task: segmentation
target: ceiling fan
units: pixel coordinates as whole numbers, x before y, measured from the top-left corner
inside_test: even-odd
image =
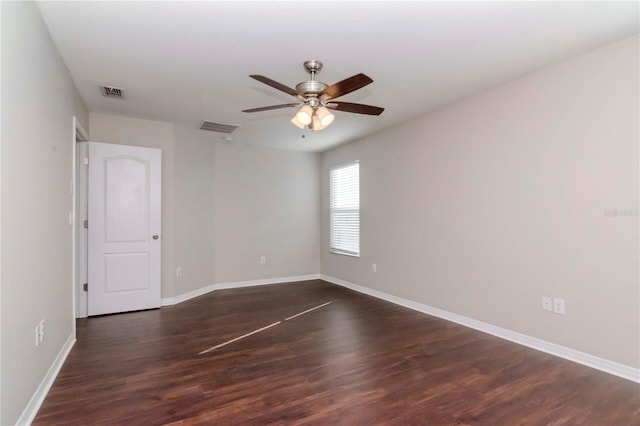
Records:
[[[317,60],[304,61],[304,68],[311,76],[311,80],[299,83],[294,89],[261,75],[250,75],[250,77],[283,92],[298,98],[299,102],[275,105],[243,110],[242,112],[249,113],[291,107],[301,107],[291,121],[294,125],[302,129],[307,126],[314,131],[322,130],[332,123],[335,117],[329,110],[334,110],[346,112],[370,115],[380,115],[385,108],[355,103],[345,102],[335,102],[334,99],[359,89],[373,82],[371,78],[361,73],[338,82],[330,86],[315,79],[316,75],[322,68],[323,64]]]

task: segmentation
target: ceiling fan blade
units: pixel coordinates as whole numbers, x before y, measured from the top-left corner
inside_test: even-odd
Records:
[[[296,107],[302,105],[298,103],[290,103],[288,104],[283,104],[267,106],[244,110],[241,111],[247,113],[248,113],[264,111],[289,107]]]
[[[260,75],[250,75],[250,77],[255,79],[263,83],[281,91],[296,97],[299,95],[296,90],[278,82],[267,77]]]
[[[364,74],[360,73],[332,85],[328,87],[318,95],[327,99],[333,99],[345,95],[361,88],[373,82],[372,79]]]
[[[380,115],[384,110],[384,108],[373,106],[355,103],[343,102],[333,102],[326,104],[327,108],[340,111],[354,113],[370,115]]]

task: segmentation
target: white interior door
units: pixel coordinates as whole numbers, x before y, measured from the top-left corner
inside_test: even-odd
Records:
[[[89,142],[88,232],[88,315],[97,315],[161,307],[161,242],[160,238],[161,222],[161,150],[157,149]]]

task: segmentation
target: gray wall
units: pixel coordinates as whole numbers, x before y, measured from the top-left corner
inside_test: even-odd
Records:
[[[70,182],[72,178],[73,116],[77,117],[84,128],[88,129],[88,113],[76,90],[68,71],[52,41],[35,4],[31,2],[2,2],[2,72],[1,221],[1,325],[1,388],[2,410],[0,423],[6,425],[15,423],[63,346],[73,333],[72,280],[72,228],[68,224],[68,213],[72,208]],[[46,322],[45,340],[39,347],[35,346],[35,327],[43,317]]]
[[[320,158],[319,154],[286,151],[220,143],[216,146],[215,225],[216,263],[215,282],[219,283],[260,278],[275,278],[319,273],[320,267],[319,241],[320,223],[319,207],[320,203],[319,184]],[[259,264],[259,258],[264,255],[268,259],[265,265]]]
[[[176,136],[174,149],[175,157],[174,175],[175,181],[175,266],[182,266],[183,276],[175,278],[174,295],[180,295],[214,283],[214,268],[215,216],[214,208],[215,180],[215,161],[216,143],[212,139],[211,135],[199,130],[176,125]]]
[[[155,147],[163,149],[163,263],[162,298],[177,296],[214,284],[314,274],[320,271],[319,220],[320,154],[284,151],[222,142],[217,134],[167,123],[91,113],[91,141]],[[183,277],[175,277],[176,266],[182,266]],[[267,264],[260,265],[259,257],[267,256]]]
[[[638,206],[639,110],[638,39],[637,35],[465,99],[391,129],[325,153],[322,159],[322,273],[330,276],[563,345],[636,368],[640,366]],[[328,171],[331,166],[357,159],[361,162],[361,258],[355,258],[328,253]],[[541,310],[541,296],[563,297],[566,302],[566,317]],[[616,209],[626,212],[627,216],[614,216]],[[370,270],[375,261],[379,272]]]

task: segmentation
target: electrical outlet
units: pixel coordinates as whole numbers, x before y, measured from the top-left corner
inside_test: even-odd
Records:
[[[565,303],[564,299],[558,298],[554,298],[553,301],[553,308],[554,312],[558,314],[565,315]]]
[[[180,266],[176,268],[176,275],[177,277],[181,277],[183,273],[182,270],[182,266],[181,268]]]
[[[266,264],[266,256],[261,256],[260,259],[260,264]]]
[[[377,272],[377,265],[376,263],[372,263],[372,272]]]
[[[40,343],[42,343],[45,337],[45,321],[46,320],[42,319],[39,326],[40,326]]]
[[[551,297],[543,296],[542,299],[542,309],[546,311],[552,311],[552,299]]]

